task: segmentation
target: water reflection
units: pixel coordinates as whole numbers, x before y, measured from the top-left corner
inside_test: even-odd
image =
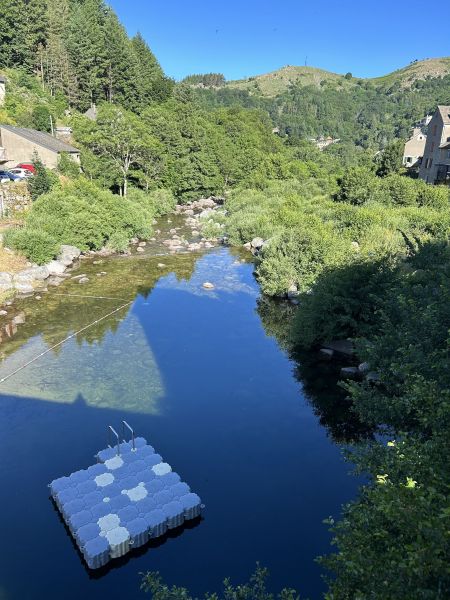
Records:
[[[294,351],[290,332],[297,308],[288,302],[264,297],[258,299],[257,310],[267,334],[275,338],[279,344],[296,363],[294,373],[306,398],[310,403],[322,426],[326,428],[333,440],[337,442],[346,442],[355,441],[372,435],[372,430],[361,422],[352,408],[352,404],[343,388],[338,386],[339,373],[341,365],[338,360],[330,363],[322,362],[315,352],[302,352]]]
[[[157,282],[170,273],[175,283],[191,279],[198,256],[185,255],[175,257],[165,257],[164,268],[155,257],[144,260],[134,257],[107,259],[96,265],[92,261],[82,264],[82,272],[90,279],[88,284],[80,285],[77,279],[67,279],[61,287],[51,289],[38,300],[33,297],[16,301],[13,311],[21,317],[14,336],[2,345],[2,362],[0,368],[0,378],[6,377],[33,359],[76,332],[81,331],[63,344],[59,345],[0,385],[1,392],[59,402],[71,403],[80,392],[90,406],[113,407],[156,414],[159,410],[158,402],[164,395],[164,386],[154,354],[135,307],[143,304]],[[113,313],[127,302],[131,303]],[[100,271],[107,275],[98,277]],[[113,312],[108,318],[102,318]]]

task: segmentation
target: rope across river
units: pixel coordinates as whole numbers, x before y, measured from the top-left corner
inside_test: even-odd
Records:
[[[4,382],[18,373],[48,353],[84,331],[97,324],[101,322],[125,308],[133,303],[133,300],[131,300],[122,305],[100,318],[93,321],[87,325],[73,333],[54,345],[42,352],[13,371],[4,377],[0,379],[0,384]]]

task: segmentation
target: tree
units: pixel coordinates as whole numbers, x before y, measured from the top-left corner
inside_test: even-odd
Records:
[[[113,11],[108,9],[103,26],[105,38],[108,42],[105,49],[106,75],[105,97],[111,103],[120,104],[131,109],[136,109],[139,101],[138,79],[139,75],[138,61],[134,52],[132,44],[129,39],[124,28]]]
[[[137,61],[137,68],[136,79],[140,105],[142,109],[151,102],[162,102],[170,97],[174,86],[173,81],[166,77],[156,58],[139,32],[132,38],[131,42],[135,57]]]
[[[142,168],[148,169],[148,163],[160,161],[161,148],[153,136],[149,133],[142,120],[136,115],[121,107],[103,103],[99,110],[96,122],[85,120],[78,126],[78,137],[96,157],[101,158],[103,169],[111,169],[116,182],[119,186],[122,194],[126,197],[129,179],[133,172]]]
[[[47,106],[43,105],[38,105],[32,110],[31,119],[32,123],[32,127],[40,131],[51,132],[51,124],[53,118]]]
[[[35,169],[35,173],[34,176],[29,178],[27,184],[32,200],[36,200],[40,196],[50,191],[55,181],[55,177],[51,175],[44,165],[38,154],[35,152],[33,156],[32,162]]]
[[[106,49],[111,40],[105,40],[104,27],[106,9],[102,0],[85,0],[84,2],[75,5],[70,19],[67,40],[67,47],[71,62],[74,66],[76,76],[79,86],[79,108],[87,108],[105,98],[105,89],[107,85],[107,66]]]
[[[66,45],[67,32],[67,23],[69,22],[70,12],[68,0],[47,0],[47,9],[48,33],[45,47],[40,44],[38,53],[41,75],[43,81],[49,87],[51,95],[56,95],[59,91],[66,96],[70,105],[74,105],[78,97],[78,86],[74,71]]]
[[[381,153],[379,156],[378,161],[377,176],[384,177],[393,173],[397,173],[401,171],[404,146],[404,140],[396,140],[388,145]]]

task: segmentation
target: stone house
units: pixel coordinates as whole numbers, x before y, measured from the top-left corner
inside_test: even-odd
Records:
[[[75,162],[80,163],[80,151],[71,145],[48,134],[40,131],[7,125],[0,125],[0,162],[7,168],[11,168],[18,163],[28,163],[32,161],[34,152],[36,152],[46,167],[53,169],[57,167],[59,156],[63,153],[67,153]]]
[[[403,165],[408,168],[415,168],[419,167],[424,154],[427,136],[424,133],[421,127],[414,127],[411,137],[405,144],[403,156]]]
[[[420,168],[419,177],[428,183],[435,184],[445,184],[450,185],[450,106],[439,105],[437,108],[428,126],[428,133],[422,162]]]

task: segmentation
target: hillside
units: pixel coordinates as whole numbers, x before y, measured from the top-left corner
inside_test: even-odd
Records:
[[[244,80],[228,82],[219,89],[199,89],[193,90],[199,102],[206,108],[212,109],[221,106],[237,106],[262,109],[268,112],[281,136],[292,139],[331,136],[346,142],[367,148],[380,149],[395,138],[407,138],[413,125],[427,114],[433,112],[437,104],[450,104],[450,57],[415,62],[399,70],[382,77],[362,79],[352,77],[350,73],[341,75],[310,67],[298,67],[288,66],[276,71]]]
[[[264,96],[273,97],[278,95],[288,90],[294,84],[303,86],[312,85],[319,86],[324,82],[331,82],[341,85],[348,86],[350,82],[343,76],[324,70],[312,67],[300,67],[287,65],[278,70],[246,79],[226,82],[228,87],[241,90],[245,90],[251,93],[258,93]]]
[[[405,67],[381,77],[375,78],[354,78],[313,67],[288,65],[274,71],[240,80],[230,81],[225,85],[229,88],[247,91],[252,94],[259,94],[266,97],[275,97],[289,90],[293,85],[303,87],[311,85],[318,87],[323,87],[324,83],[332,83],[343,89],[350,88],[359,82],[360,84],[370,82],[378,86],[391,86],[397,83],[402,87],[410,87],[417,81],[429,78],[441,78],[450,74],[450,57],[423,60],[415,62]]]

